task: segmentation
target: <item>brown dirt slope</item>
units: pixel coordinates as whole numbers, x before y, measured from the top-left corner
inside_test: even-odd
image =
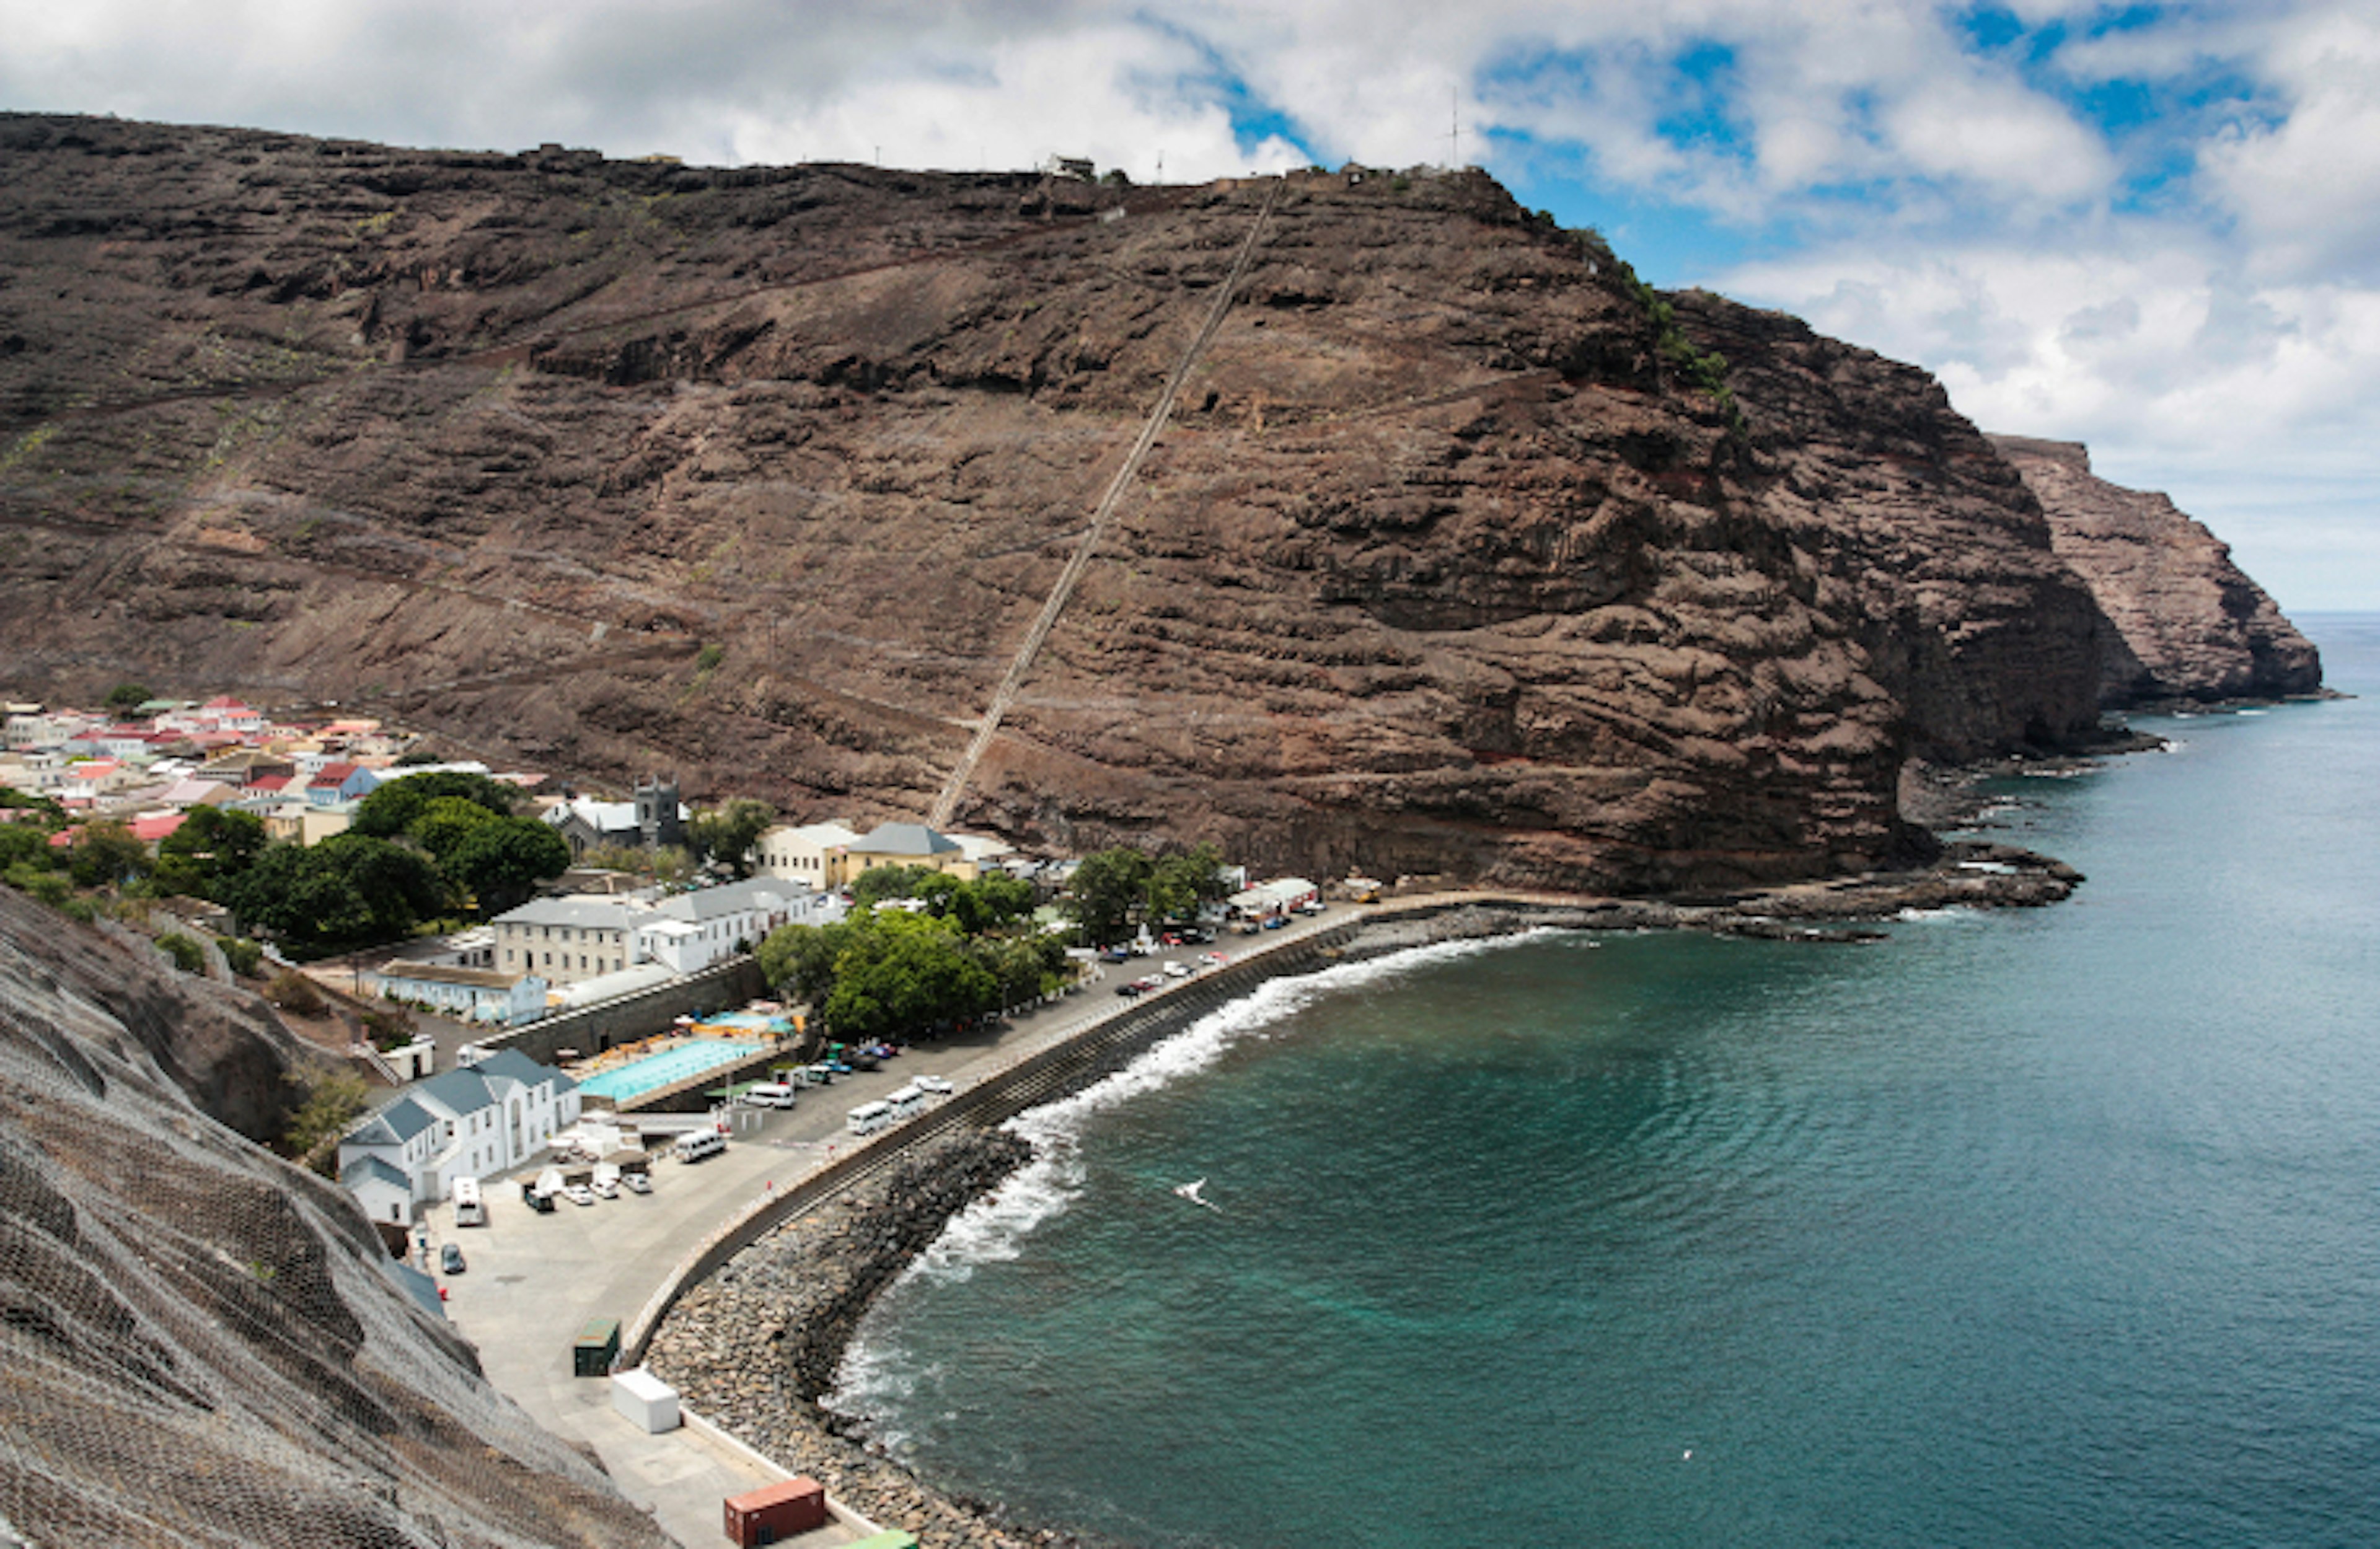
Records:
[[[1608,250],[1531,216],[1485,177],[1300,175],[1277,184],[1147,189],[834,166],[710,171],[591,157],[408,152],[242,131],[0,116],[0,675],[18,692],[97,692],[115,681],[382,705],[488,754],[612,778],[676,767],[696,793],[754,792],[798,817],[926,811],[1268,199],[1273,209],[1238,292],[969,786],[958,822],[1067,844],[1217,837],[1260,866],[1427,872],[1580,888],[1697,889],[1865,869],[1910,847],[1893,796],[1901,762],[2088,738],[2108,626],[2056,554],[2034,496],[1924,374],[1713,298],[1680,297],[1669,331]],[[1679,374],[1686,339],[1727,353],[1742,419]]]

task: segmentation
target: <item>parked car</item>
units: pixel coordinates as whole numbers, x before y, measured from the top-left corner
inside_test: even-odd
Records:
[[[1169,961],[1164,965],[1163,973],[1168,978],[1188,978],[1196,970],[1191,965],[1177,961]]]
[[[912,1078],[911,1083],[925,1092],[941,1095],[950,1095],[954,1090],[953,1084],[947,1079],[935,1075],[921,1075]]]
[[[590,1206],[595,1203],[596,1196],[587,1184],[570,1184],[562,1190],[563,1196],[575,1205]]]
[[[1289,922],[1286,916],[1276,914],[1268,917],[1263,921],[1261,928],[1268,931],[1284,928]]]
[[[443,1245],[441,1251],[441,1266],[443,1273],[450,1275],[463,1274],[467,1267],[464,1254],[458,1244],[449,1242]]]
[[[1109,947],[1099,954],[1100,959],[1111,964],[1120,964],[1129,960],[1132,954],[1121,947]]]
[[[1222,966],[1227,960],[1224,954],[1210,951],[1200,955],[1199,962],[1210,966]]]
[[[1127,997],[1136,997],[1144,993],[1143,987],[1138,981],[1125,982],[1118,986],[1115,991],[1117,994]]]
[[[653,1189],[648,1174],[640,1172],[627,1172],[623,1175],[622,1183],[629,1191],[639,1194],[650,1194]]]

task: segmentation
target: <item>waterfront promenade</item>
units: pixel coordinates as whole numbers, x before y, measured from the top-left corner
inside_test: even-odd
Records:
[[[696,1165],[657,1161],[652,1192],[539,1214],[529,1211],[508,1178],[491,1185],[487,1226],[456,1230],[446,1204],[428,1213],[432,1243],[457,1242],[468,1259],[465,1275],[443,1277],[455,1326],[477,1346],[490,1380],[548,1430],[594,1448],[623,1490],[688,1549],[721,1540],[721,1499],[783,1476],[773,1466],[697,1427],[650,1436],[613,1410],[610,1383],[571,1375],[571,1342],[589,1318],[617,1318],[625,1330],[723,1226],[847,1154],[857,1142],[844,1129],[846,1110],[891,1092],[917,1074],[941,1074],[964,1094],[1026,1061],[1201,984],[1201,977],[1169,981],[1170,989],[1137,998],[1114,994],[1117,984],[1210,950],[1225,953],[1232,968],[1281,956],[1352,921],[1459,901],[1443,897],[1386,907],[1334,905],[1326,913],[1258,936],[1226,935],[1211,948],[1190,945],[1106,968],[1103,979],[991,1032],[913,1049],[880,1070],[840,1079],[830,1088],[806,1090],[792,1111],[744,1111],[726,1153]],[[824,1546],[861,1536],[844,1526],[833,1526],[794,1542]],[[897,1149],[903,1133],[897,1128],[874,1137],[871,1148]]]

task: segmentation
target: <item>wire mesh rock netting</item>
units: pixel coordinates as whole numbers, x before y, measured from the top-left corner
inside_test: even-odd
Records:
[[[13,910],[0,928],[0,1544],[64,1545],[665,1545],[670,1543],[586,1458],[539,1428],[482,1379],[470,1348],[396,1284],[373,1230],[342,1192],[261,1151],[195,1110],[88,986],[28,947]],[[128,960],[124,974],[155,972]]]

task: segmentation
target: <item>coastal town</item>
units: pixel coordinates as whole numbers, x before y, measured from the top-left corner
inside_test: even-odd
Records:
[[[878,1525],[812,1481],[759,1462],[635,1364],[672,1298],[696,1283],[705,1243],[757,1240],[808,1189],[866,1160],[909,1120],[923,1137],[1045,1089],[1038,1066],[1073,1049],[1149,1036],[1152,1011],[1186,986],[1245,982],[1222,970],[1306,944],[1330,906],[1305,878],[1255,881],[1208,850],[1151,862],[1122,850],[1088,857],[1031,857],[993,836],[937,831],[917,822],[783,823],[748,800],[698,813],[663,777],[607,801],[537,774],[424,756],[422,738],[375,720],[271,715],[228,695],[192,703],[125,693],[97,710],[9,704],[0,764],[8,881],[174,971],[249,984],[348,1066],[349,1107],[291,1151],[336,1177],[376,1227],[417,1300],[480,1339],[502,1381],[547,1422],[587,1438],[622,1470],[662,1470],[675,1510],[746,1495],[751,1522],[821,1543],[866,1542]],[[233,881],[279,855],[394,844],[452,860],[438,818],[482,831],[522,821],[551,835],[531,896],[493,911],[466,895],[423,904],[402,936],[358,943],[259,920]],[[834,979],[857,979],[877,921],[906,952],[960,940],[998,968],[971,992],[886,1016],[835,999]],[[514,1337],[575,1306],[596,1311],[567,1369],[611,1384],[551,1383],[559,1349]],[[555,1214],[539,1237],[468,1229]],[[796,962],[803,942],[836,945],[833,964]],[[1343,894],[1377,898],[1379,884],[1357,877]]]

